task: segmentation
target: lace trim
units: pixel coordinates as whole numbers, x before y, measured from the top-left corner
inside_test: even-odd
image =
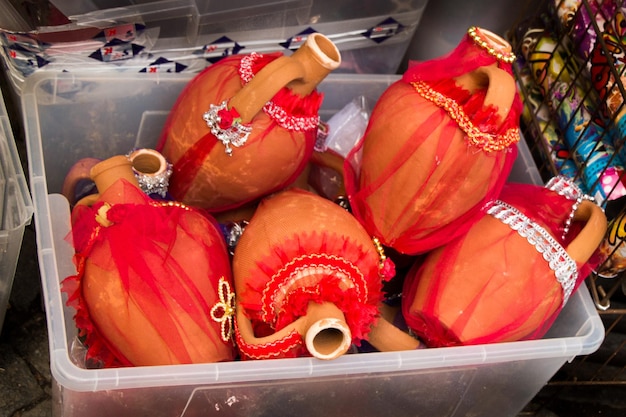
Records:
[[[578,278],[578,272],[576,263],[565,250],[545,229],[538,225],[518,210],[510,205],[500,200],[497,200],[490,203],[486,212],[503,223],[507,225],[521,236],[527,239],[530,244],[534,245],[536,249],[548,263],[550,268],[554,273],[557,280],[561,285],[563,292],[563,298],[562,307],[566,304],[573,290]]]
[[[275,341],[267,343],[255,344],[250,344],[245,341],[241,335],[237,322],[235,320],[235,337],[238,348],[246,357],[254,359],[264,359],[279,358],[285,355],[295,348],[303,347],[303,340],[301,335],[295,330],[291,332],[285,337]]]
[[[263,107],[263,111],[270,117],[280,126],[291,131],[297,131],[301,132],[316,129],[320,121],[320,116],[299,117],[291,115],[280,106],[272,101],[268,101]],[[261,55],[253,52],[249,55],[244,56],[240,61],[239,72],[240,78],[245,85],[250,82],[254,76],[252,68],[254,63]]]
[[[487,152],[501,151],[520,141],[519,127],[511,128],[505,131],[504,134],[498,135],[484,132],[474,125],[461,106],[454,100],[438,92],[433,89],[423,81],[411,82],[411,84],[420,95],[446,111],[465,133],[471,145],[478,147]]]
[[[355,265],[344,259],[336,256],[324,254],[307,254],[293,259],[271,277],[263,291],[262,298],[263,320],[273,325],[280,312],[284,308],[285,300],[289,294],[299,287],[303,287],[315,291],[321,280],[320,275],[327,274],[338,278],[345,287],[344,289],[354,289],[358,299],[362,302],[368,298],[368,289],[366,280],[362,273]],[[312,283],[311,279],[314,275],[317,281]],[[301,284],[303,280],[308,280],[305,284]]]
[[[565,223],[562,238],[564,239],[567,235],[569,231],[576,211],[583,200],[587,200],[595,202],[594,198],[586,194],[570,179],[564,176],[559,175],[554,177],[549,180],[545,187],[550,190],[570,200],[574,201],[569,215]]]

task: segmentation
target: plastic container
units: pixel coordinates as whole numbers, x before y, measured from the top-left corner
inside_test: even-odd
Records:
[[[0,332],[1,332],[11,292],[25,228],[32,218],[33,206],[22,167],[2,94],[0,94]]]
[[[67,13],[83,13],[70,15],[71,24],[41,28],[38,33],[11,33],[0,30],[0,55],[12,86],[19,96],[26,78],[37,72],[114,71],[123,73],[136,72],[198,72],[225,56],[238,53],[289,51],[297,49],[311,32],[320,32],[332,39],[342,53],[342,62],[339,72],[358,73],[392,74],[397,71],[429,0],[409,0],[401,2],[363,2],[356,0],[337,2],[330,0],[233,0],[226,2],[199,0],[167,0],[149,1],[119,0],[106,7],[99,1],[82,2],[70,1],[56,4]]]
[[[141,4],[135,4],[122,7],[111,7],[110,2],[107,8],[99,9],[82,14],[67,16],[77,27],[92,27],[103,28],[132,23],[140,24],[148,29],[159,29],[152,37],[156,38],[167,38],[172,37],[181,38],[181,44],[186,44],[194,41],[197,31],[197,10],[194,0],[160,0]]]
[[[197,44],[206,45],[208,57],[218,56],[229,48],[244,47],[243,52],[255,51],[294,50],[306,40],[306,35],[312,31],[323,33],[336,43],[342,54],[342,64],[339,71],[349,73],[391,74],[396,72],[419,24],[428,0],[411,0],[398,4],[394,2],[363,2],[356,0],[337,2],[333,0],[289,0],[256,2],[252,0],[238,0],[234,2],[217,4],[197,1],[199,14]]]
[[[417,29],[407,51],[407,57],[412,60],[420,61],[432,59],[452,51],[470,26],[477,26],[491,31],[506,38],[509,30],[515,27],[524,17],[533,15],[541,3],[537,0],[476,0],[463,2],[456,0],[439,0],[430,2],[426,7],[423,16],[422,22]],[[423,42],[426,38],[429,42]]]
[[[183,74],[119,77],[95,74],[42,74],[29,78],[22,96],[37,230],[38,250],[48,323],[55,416],[181,416],[321,416],[325,415],[392,416],[515,416],[567,360],[595,351],[603,341],[604,329],[585,287],[574,294],[547,336],[541,340],[485,345],[384,353],[349,354],[332,361],[305,358],[154,367],[90,370],[79,368],[72,360],[71,346],[76,333],[72,318],[73,311],[65,306],[58,282],[76,272],[72,263],[73,249],[65,239],[69,231],[69,209],[67,201],[59,193],[66,170],[78,159],[87,156],[104,158],[136,147],[154,145],[170,108],[190,77]],[[325,95],[322,118],[326,120],[356,97],[364,96],[372,103],[396,76],[330,75],[320,86]],[[520,154],[513,175],[516,181],[536,182],[541,180],[525,145],[520,143]]]

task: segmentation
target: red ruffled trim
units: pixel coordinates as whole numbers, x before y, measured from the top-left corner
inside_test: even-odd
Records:
[[[248,315],[255,322],[269,322],[276,330],[280,330],[306,312],[306,307],[311,300],[320,303],[325,301],[334,303],[344,314],[353,337],[353,343],[357,344],[366,337],[378,313],[377,307],[382,298],[382,284],[378,268],[378,255],[374,252],[365,250],[355,242],[333,234],[312,232],[298,236],[271,249],[271,254],[257,263],[255,268],[250,272],[246,290],[238,293],[238,301],[245,308]],[[361,273],[365,282],[355,283],[354,287],[343,291],[338,289],[346,286],[337,276],[329,273],[308,286],[306,285],[285,295],[283,304],[276,309],[280,313],[274,317],[274,306],[268,305],[263,301],[272,298],[265,296],[266,288],[277,272],[293,260],[299,258],[303,253],[314,254],[342,254],[341,258],[355,266]],[[366,295],[357,289],[367,287]]]
[[[302,336],[295,330],[282,339],[270,343],[256,344],[257,345],[249,344],[242,337],[236,322],[235,323],[235,338],[239,351],[244,355],[244,359],[263,359],[292,358],[302,356],[306,353]]]
[[[299,118],[314,118],[319,121],[318,115],[323,99],[323,94],[315,90],[306,96],[302,97],[293,93],[289,88],[283,86],[274,96],[270,101],[277,105],[285,111],[288,117]],[[271,62],[281,57],[282,54],[254,54],[242,58],[251,63],[250,68],[253,77],[255,75]],[[281,121],[276,119],[275,115],[268,112],[267,105],[264,110],[276,123],[287,129]],[[247,76],[242,74],[243,71],[241,63],[239,70],[243,85],[250,81]]]
[[[287,296],[283,308],[283,313],[277,317],[276,328],[281,329],[305,314],[308,306],[311,301],[318,303],[329,302],[333,304],[343,312],[352,335],[352,342],[359,345],[361,340],[365,339],[370,330],[372,325],[378,314],[377,306],[363,302],[353,288],[342,292],[337,290],[342,284],[338,277],[328,276],[314,287],[296,289]]]

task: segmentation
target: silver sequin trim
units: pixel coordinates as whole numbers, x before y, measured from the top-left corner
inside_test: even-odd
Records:
[[[538,225],[518,210],[510,205],[500,200],[497,200],[490,203],[486,212],[503,223],[507,225],[521,236],[527,239],[530,244],[534,246],[548,264],[550,268],[554,273],[557,280],[562,285],[563,295],[563,300],[562,305],[566,304],[574,288],[578,278],[578,272],[576,263],[565,250],[545,229]]]
[[[139,171],[133,168],[133,172],[141,189],[146,195],[157,194],[164,199],[167,195],[169,184],[169,180],[173,171],[172,163],[166,162],[166,167],[165,171],[159,174],[148,174]],[[131,152],[125,156],[130,158]]]

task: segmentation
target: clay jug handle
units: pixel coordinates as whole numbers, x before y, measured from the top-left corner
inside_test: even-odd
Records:
[[[76,202],[76,188],[81,181],[87,180],[91,180],[90,172],[91,168],[101,161],[95,158],[82,158],[73,165],[72,166],[65,177],[62,187],[62,195],[66,197],[72,207]]]
[[[320,167],[323,167],[331,169],[338,173],[342,179],[345,178],[344,171],[344,158],[340,155],[334,152],[328,150],[324,151],[314,151],[310,159],[310,162]],[[339,197],[346,196],[345,183],[342,181],[336,194],[335,198]]]
[[[491,105],[495,107],[500,119],[500,125],[504,122],[511,109],[515,97],[518,93],[515,81],[512,75],[505,71],[497,67],[497,63],[491,65],[482,67],[456,78],[456,82],[469,91],[472,92],[480,88],[487,88],[486,95],[484,101],[484,108]]]
[[[518,94],[515,79],[507,72],[495,66],[483,67],[476,71],[484,73],[489,78],[489,86],[485,98],[484,104],[488,106],[493,104],[497,109],[497,113],[500,117],[501,124],[505,120],[511,109],[515,96]]]
[[[344,170],[344,158],[340,155],[334,152],[326,150],[327,151],[314,151],[311,157],[311,162],[319,166],[328,168],[332,169],[337,172],[343,176]]]
[[[241,306],[237,306],[236,318],[238,331],[244,342],[249,345],[271,345],[282,339],[286,338],[295,331],[303,337],[308,351],[315,358],[327,360],[334,359],[346,353],[351,344],[351,333],[345,321],[343,312],[332,303],[322,303],[310,302],[306,314],[287,326],[269,336],[257,337],[254,333],[252,324]]]
[[[371,345],[381,352],[394,351],[414,350],[419,348],[424,347],[419,341],[406,332],[393,325],[394,318],[397,313],[396,309],[390,307],[383,303],[379,307],[380,316],[371,329],[368,335],[367,340]]]
[[[283,56],[271,62],[260,71],[239,91],[231,98],[228,104],[228,108],[235,108],[240,115],[242,123],[249,123],[268,101],[283,87],[287,87],[294,93],[301,96],[305,96],[312,92],[316,87],[326,76],[331,71],[339,67],[341,60],[339,51],[332,41],[323,35],[318,33],[309,34],[304,44],[290,56]]]
[[[578,207],[574,214],[573,221],[581,221],[586,222],[582,229],[573,241],[567,247],[567,252],[573,260],[579,264],[587,262],[604,239],[607,228],[607,219],[602,209],[594,203],[588,200],[583,200]]]
[[[485,106],[494,105],[497,109],[497,113],[500,117],[502,123],[508,115],[515,97],[518,93],[516,83],[514,77],[506,71],[499,68],[498,63],[494,62],[493,64],[480,67],[475,70],[456,78],[457,83],[472,92],[479,88],[488,88],[484,102]],[[503,57],[511,55],[512,49],[510,43],[500,36],[488,30],[476,28],[474,34],[478,34],[482,48],[488,49],[489,53],[496,56],[496,60],[500,61]]]
[[[139,188],[139,184],[132,168],[132,162],[126,155],[117,155],[99,162],[90,169],[90,178],[95,182],[97,190],[101,193],[107,189],[115,182],[119,179],[123,178],[132,184]],[[85,197],[76,203],[76,206],[83,205],[92,205],[99,199],[99,194],[93,194]],[[116,196],[110,196],[115,200]],[[117,201],[111,201],[112,204]]]

